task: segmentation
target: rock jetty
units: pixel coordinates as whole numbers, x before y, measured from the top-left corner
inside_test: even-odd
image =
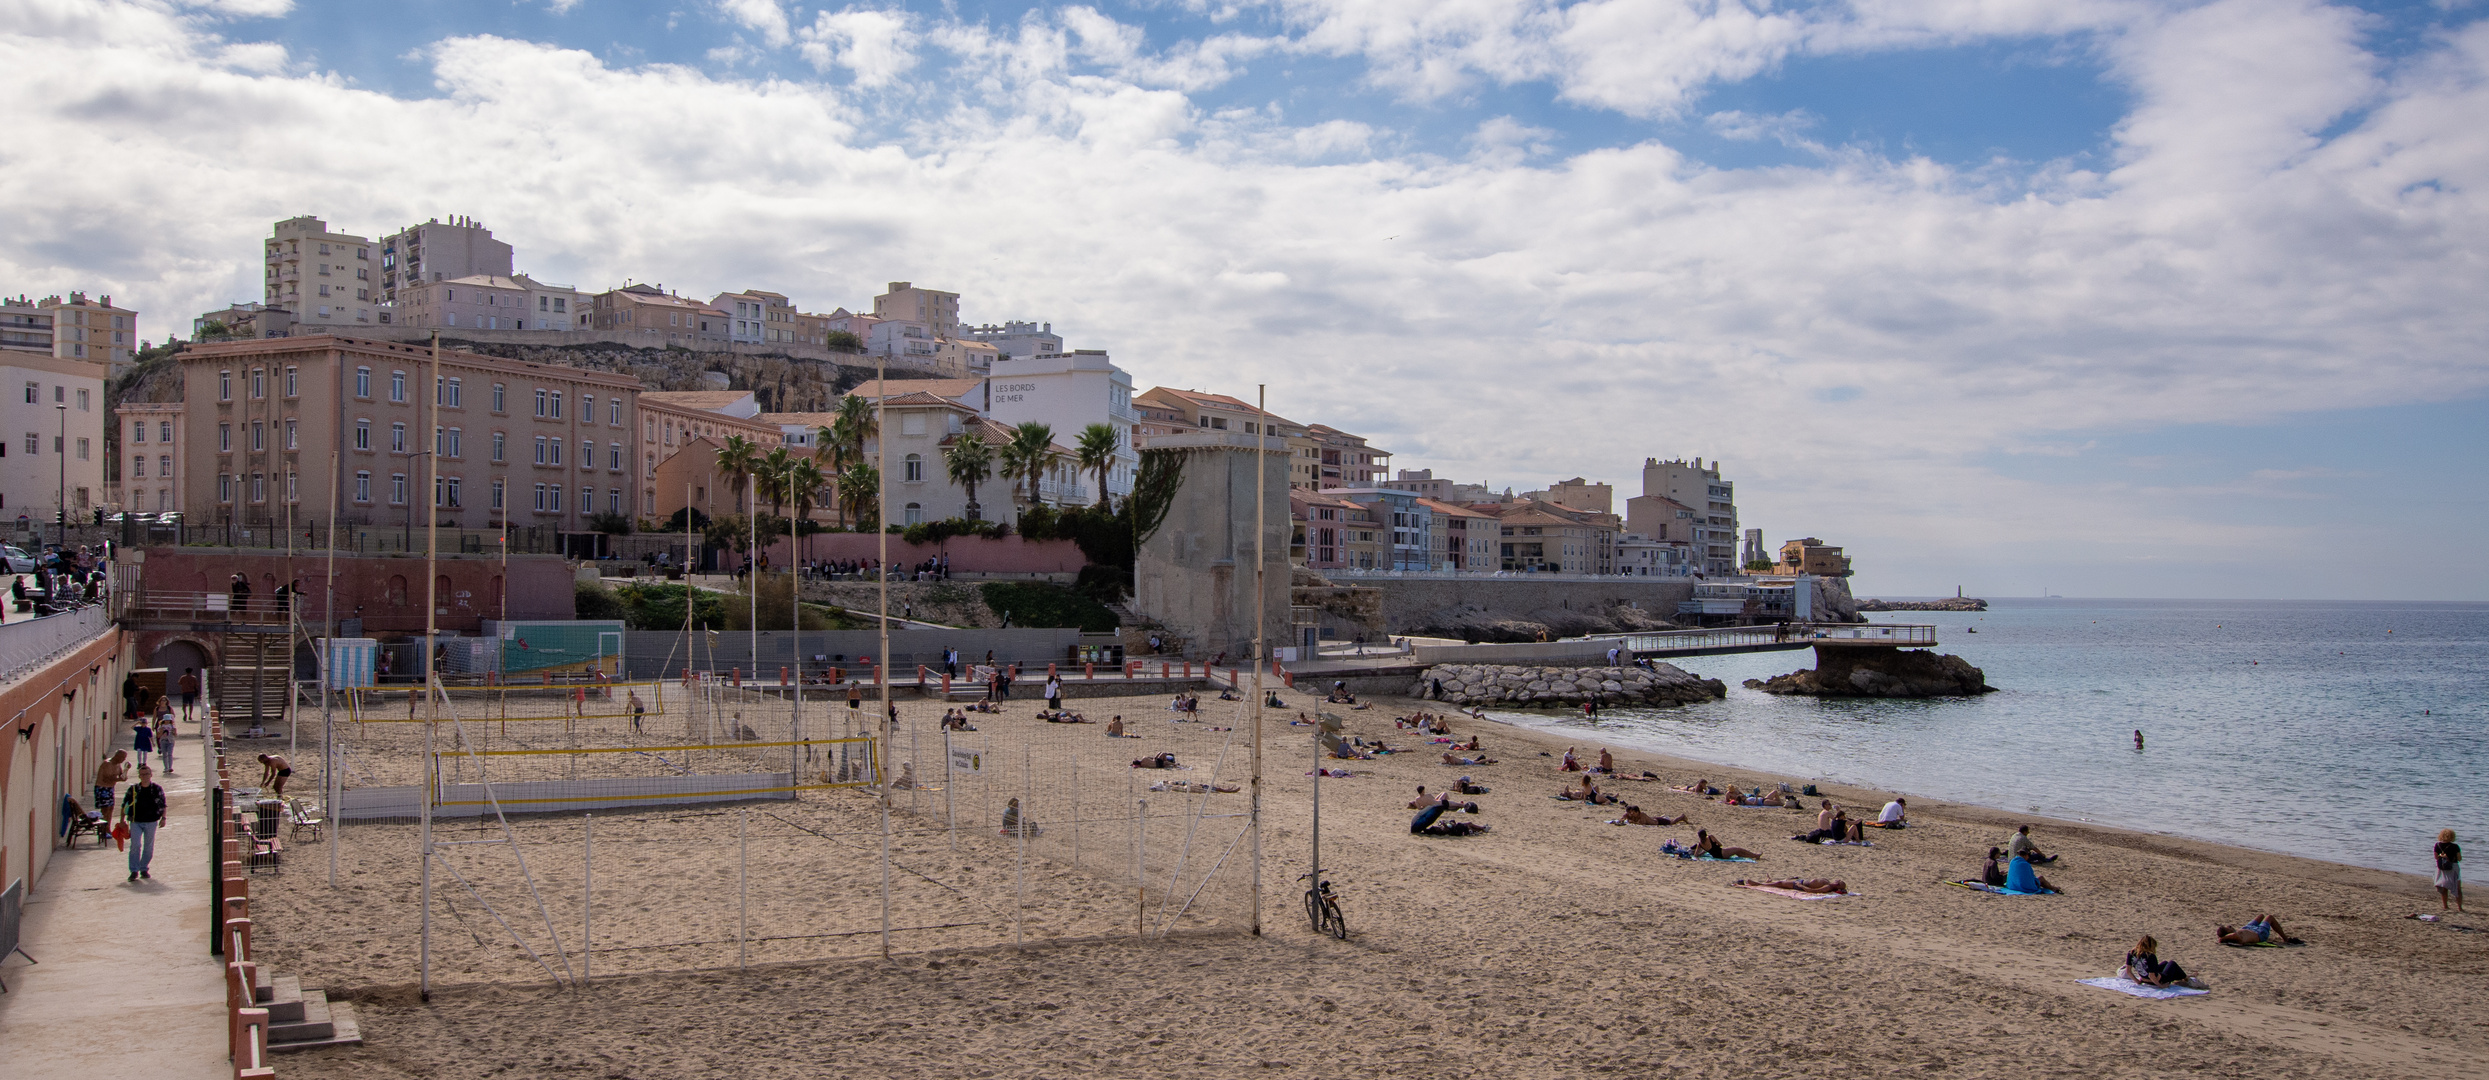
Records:
[[[1725,697],[1725,686],[1719,679],[1703,679],[1663,662],[1647,667],[1580,667],[1458,664],[1437,665],[1423,672],[1411,695],[1464,705],[1522,707],[1575,707],[1594,699],[1603,706],[1672,706]]]
[[[1771,694],[1835,697],[1915,698],[1976,695],[1996,690],[1984,682],[1984,671],[1957,656],[1920,650],[1818,649],[1818,667],[1762,680],[1748,679],[1742,685]]]
[[[1919,611],[1982,612],[1988,610],[1988,603],[1984,599],[1961,597],[1924,601],[1891,601],[1875,598],[1871,598],[1858,602],[1856,611],[1865,612]]]

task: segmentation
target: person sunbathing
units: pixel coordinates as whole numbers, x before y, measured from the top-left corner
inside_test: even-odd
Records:
[[[1589,774],[1585,773],[1580,777],[1579,788],[1569,787],[1560,792],[1556,798],[1569,801],[1578,801],[1596,804],[1612,804],[1617,801],[1615,796],[1603,793],[1597,789]]]
[[[1108,737],[1115,738],[1126,737],[1124,723],[1120,715],[1114,715],[1107,725],[1105,733]]]
[[[2137,983],[2159,987],[2177,985],[2201,989],[2204,985],[2200,979],[2190,976],[2174,961],[2163,960],[2157,957],[2157,943],[2154,937],[2147,935],[2141,937],[2125,958],[2122,971],[2128,979]]]
[[[1431,720],[1431,726],[1426,728],[1428,732],[1435,735],[1450,736],[1452,732],[1446,720],[1440,716],[1433,716]]]
[[[1176,759],[1176,755],[1171,752],[1166,752],[1147,758],[1135,760],[1132,764],[1134,768],[1157,769],[1172,769],[1179,768]]]
[[[1597,767],[1598,771],[1605,774],[1614,774],[1614,763],[1612,755],[1607,749],[1603,748],[1599,754],[1599,763]]]
[[[1683,786],[1672,786],[1670,790],[1706,796],[1717,794],[1716,790],[1709,786],[1707,779],[1697,778],[1691,785]]]
[[[1629,824],[1657,826],[1663,826],[1681,823],[1687,819],[1687,815],[1680,815],[1674,818],[1652,815],[1644,811],[1637,805],[1628,805],[1621,819]]]
[[[1421,809],[1435,802],[1440,801],[1436,796],[1429,795],[1425,785],[1418,785],[1416,789],[1416,796],[1407,806],[1411,809]]]
[[[2283,944],[2300,944],[2300,940],[2287,935],[2280,926],[2277,915],[2263,914],[2238,927],[2216,926],[2216,938],[2221,944],[2250,946],[2276,942]]]
[[[2009,858],[2006,870],[2006,879],[2003,886],[2007,891],[2022,893],[2061,893],[2062,891],[2036,872],[2029,861],[2017,854]]]
[[[1479,736],[1473,733],[1472,738],[1465,744],[1456,742],[1452,744],[1452,749],[1472,752],[1476,752],[1482,749]]]
[[[1721,841],[1704,830],[1698,829],[1694,852],[1697,857],[1707,856],[1711,858],[1724,860],[1735,858],[1742,858],[1759,861],[1762,857],[1759,853],[1740,847],[1723,845]]]
[[[1570,772],[1581,771],[1581,766],[1576,756],[1575,748],[1568,748],[1563,755],[1559,766],[1560,770]]]
[[[1047,723],[1082,724],[1095,723],[1078,714],[1067,711],[1056,711],[1043,715]]]
[[[1453,808],[1450,804],[1438,802],[1423,809],[1412,819],[1409,830],[1412,835],[1451,836],[1464,836],[1489,832],[1488,825],[1457,821],[1444,822],[1438,819]]]
[[[1485,794],[1489,791],[1487,787],[1473,783],[1470,777],[1464,775],[1456,783],[1454,789],[1457,793],[1467,795]]]
[[[1767,881],[1739,879],[1730,883],[1735,886],[1773,888],[1813,894],[1840,895],[1847,894],[1846,882],[1838,879],[1816,878],[1787,878]]]
[[[1793,807],[1801,804],[1791,800],[1778,791],[1766,793],[1757,788],[1749,795],[1747,806]]]
[[[1240,696],[1233,692],[1232,688],[1223,688],[1218,696],[1218,700],[1223,701],[1237,701],[1242,700]]]
[[[1464,757],[1457,757],[1450,753],[1443,753],[1442,758],[1442,764],[1449,766],[1479,766],[1496,763],[1496,759],[1481,756],[1476,758]]]

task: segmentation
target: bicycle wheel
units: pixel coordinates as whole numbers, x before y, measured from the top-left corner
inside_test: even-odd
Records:
[[[1349,933],[1343,915],[1335,899],[1325,898],[1321,901],[1318,928],[1321,932],[1340,940],[1345,940]]]

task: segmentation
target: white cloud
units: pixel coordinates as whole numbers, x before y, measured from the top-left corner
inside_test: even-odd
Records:
[[[2302,544],[2298,534],[2205,520],[2182,486],[2013,481],[1981,464],[1998,453],[2038,462],[2098,431],[2456,397],[2489,389],[2477,342],[2487,338],[2489,192],[2489,25],[2460,31],[2421,61],[2388,71],[2362,52],[2353,18],[2310,3],[2214,4],[2134,21],[2103,49],[2138,96],[2108,172],[2056,171],[2026,192],[1937,164],[1847,151],[1772,169],[1708,169],[1656,141],[1551,156],[1546,136],[1509,117],[1481,125],[1467,159],[1396,153],[1391,132],[1348,121],[1294,122],[1275,105],[1204,109],[1187,94],[1212,74],[1166,75],[1167,49],[1095,12],[1042,14],[999,28],[855,7],[820,14],[789,36],[807,61],[870,90],[916,79],[947,96],[859,95],[818,83],[720,76],[668,65],[618,68],[588,53],[486,36],[432,45],[438,97],[395,99],[237,51],[180,15],[137,5],[0,0],[0,53],[0,87],[22,141],[0,167],[0,205],[41,209],[0,237],[0,280],[30,291],[88,288],[140,308],[146,337],[256,290],[252,253],[272,220],[305,212],[367,234],[453,211],[486,219],[536,273],[598,289],[635,276],[686,291],[772,286],[812,308],[859,307],[889,279],[961,290],[969,319],[1045,318],[1154,383],[1231,388],[1269,381],[1280,413],[1366,432],[1408,464],[1503,486],[1578,474],[1624,482],[1644,454],[1725,457],[1755,524],[1841,537],[1880,574],[1937,575],[2011,545],[2018,557],[2174,558]],[[1680,108],[1699,70],[1732,71],[1823,39],[1776,28],[1777,8],[1703,15],[1707,58],[1666,70],[1638,67],[1621,44],[1578,73],[1535,75],[1592,15],[1482,1],[1374,6],[1301,34],[1395,59],[1376,68],[1414,89],[1488,78],[1563,78],[1566,93],[1626,110]],[[1901,38],[2048,24],[2052,8],[1999,2],[1945,6],[1909,25],[1852,4],[1841,32]],[[1716,129],[1778,138],[1798,117],[1714,118]],[[1676,32],[1610,13],[1618,42]],[[2360,119],[2330,142],[2314,135],[2346,114]],[[2246,477],[2243,490],[2289,491],[2283,480]],[[409,147],[430,148],[426,169],[403,168]]]
[[[761,35],[763,41],[771,47],[783,47],[791,42],[792,36],[787,11],[775,0],[717,0],[719,9],[729,20]]]
[[[800,53],[817,71],[828,72],[841,67],[851,72],[857,86],[869,88],[889,85],[917,65],[911,16],[904,12],[849,8],[836,12],[818,12],[813,24],[802,31]]]

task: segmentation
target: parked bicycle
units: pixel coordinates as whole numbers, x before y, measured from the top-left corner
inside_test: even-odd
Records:
[[[1319,880],[1304,893],[1304,904],[1310,925],[1315,932],[1343,940],[1349,935],[1346,924],[1330,881]],[[1310,872],[1297,878],[1300,882],[1315,878],[1317,874]]]

